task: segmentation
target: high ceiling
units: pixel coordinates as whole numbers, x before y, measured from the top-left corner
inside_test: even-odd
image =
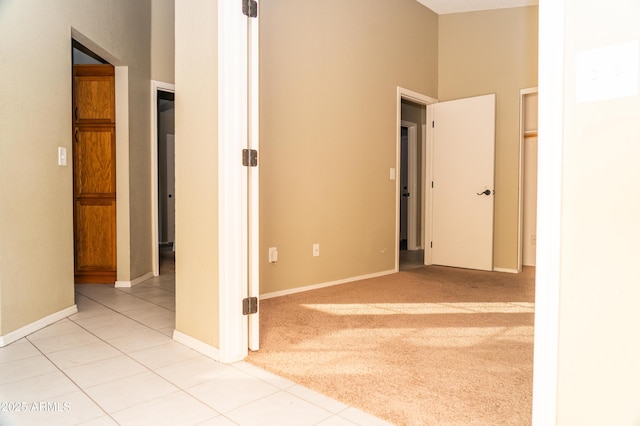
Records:
[[[494,9],[538,5],[538,0],[416,0],[439,15],[445,14]]]

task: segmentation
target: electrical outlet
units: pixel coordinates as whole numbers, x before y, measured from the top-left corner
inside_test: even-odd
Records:
[[[316,257],[320,255],[320,245],[316,243],[317,244],[313,244],[313,256]]]

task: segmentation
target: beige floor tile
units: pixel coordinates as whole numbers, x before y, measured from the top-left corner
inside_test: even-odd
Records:
[[[189,393],[216,410],[221,413],[225,413],[272,394],[277,393],[279,389],[247,373],[237,370],[230,373],[185,389]]]
[[[22,338],[4,347],[0,348],[0,364],[3,363],[41,355],[41,352],[30,342],[26,338]]]
[[[162,345],[156,346],[132,353],[129,356],[147,367],[151,369],[155,369],[201,356],[201,354],[179,343],[178,343],[172,341]]]
[[[281,391],[277,393],[249,404],[225,414],[225,416],[239,424],[244,425],[277,425],[282,426],[289,425],[293,426],[314,425],[322,421],[330,418],[333,414],[295,396],[284,391]]]
[[[157,425],[165,425],[169,426],[180,425],[194,425],[214,418],[219,417],[219,413],[188,395],[185,392],[179,391],[155,399],[138,404],[130,408],[113,413],[112,415],[120,425],[124,426]]]
[[[56,367],[46,357],[39,355],[40,356],[31,357],[0,364],[0,385],[4,385],[4,384],[57,371]]]
[[[124,409],[177,391],[176,387],[152,372],[147,371],[105,383],[96,386],[88,387],[84,389],[87,394],[108,413],[113,413]]]
[[[101,360],[118,356],[122,353],[108,344],[100,340],[95,343],[76,347],[65,350],[55,352],[47,355],[50,360],[59,368],[64,370],[73,367],[90,363]]]
[[[201,355],[197,357],[156,369],[156,372],[180,388],[185,389],[218,377],[222,375],[231,373],[235,371],[233,367],[215,361],[207,357]]]
[[[143,372],[148,370],[144,366],[132,359],[124,355],[114,357],[66,369],[64,371],[78,386],[85,388],[101,384],[126,377]]]

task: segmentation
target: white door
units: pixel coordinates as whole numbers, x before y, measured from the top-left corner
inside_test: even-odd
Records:
[[[433,106],[434,128],[433,147],[432,264],[483,270],[493,270],[494,168],[495,126],[495,94],[482,96],[438,103]]]

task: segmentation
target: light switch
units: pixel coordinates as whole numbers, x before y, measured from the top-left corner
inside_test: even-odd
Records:
[[[269,250],[269,263],[277,263],[278,259],[278,251],[276,247],[270,247]]]
[[[598,101],[637,96],[639,92],[638,75],[640,71],[640,52],[638,40],[626,42],[578,52],[576,58],[576,99],[578,103]]]
[[[396,178],[396,169],[394,168],[390,168],[389,171],[389,179],[391,180],[395,180]]]
[[[67,166],[67,151],[65,147],[58,147],[58,165],[61,166]]]

